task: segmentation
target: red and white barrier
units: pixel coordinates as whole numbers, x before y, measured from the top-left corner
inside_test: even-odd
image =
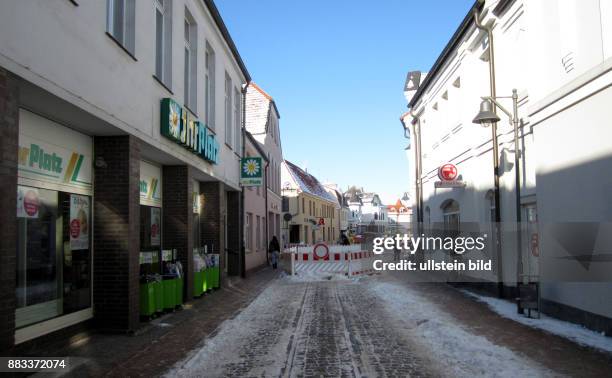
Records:
[[[336,274],[342,274],[350,277],[358,275],[374,273],[373,267],[373,263],[377,256],[371,252],[362,250],[361,245],[328,245],[323,243],[319,243],[312,246],[293,246],[285,250],[284,253],[291,262],[290,267],[292,275],[303,273],[307,274],[320,272]]]

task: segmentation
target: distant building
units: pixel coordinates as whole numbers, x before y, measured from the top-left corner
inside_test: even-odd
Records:
[[[281,175],[283,184],[282,188],[283,206],[283,215],[292,218],[285,222],[281,243],[286,244],[311,244],[321,241],[331,243],[336,241],[339,236],[339,228],[336,224],[336,207],[338,203],[336,196],[329,193],[317,178],[307,172],[291,162],[285,160],[282,165]]]
[[[406,196],[404,196],[405,200],[398,199],[394,205],[388,205],[387,209],[389,220],[389,232],[394,233],[410,233],[411,229],[411,225],[412,209]]]
[[[348,223],[350,208],[349,210],[348,204],[344,195],[336,184],[325,184],[324,186],[328,192],[336,197],[338,203],[337,212],[336,222],[338,227],[341,233],[348,231]]]
[[[251,212],[251,217],[255,217],[247,227],[246,221],[249,221],[249,199],[263,203],[264,212],[260,214],[261,220],[260,229],[264,236],[260,238],[266,252],[270,240],[276,235],[280,242],[281,226],[281,209],[282,205],[281,192],[281,166],[283,158],[279,124],[280,116],[274,99],[254,82],[250,82],[247,88],[245,104],[245,127],[252,143],[252,147],[261,150],[261,155],[268,161],[265,170],[265,188],[257,189],[258,196],[245,197],[245,237],[249,227],[257,229],[257,215]],[[249,261],[266,261],[253,257],[260,251],[256,247],[254,252],[248,247],[249,243],[256,245],[255,231],[253,231],[248,238],[246,246],[246,261],[247,269],[254,266],[250,265]],[[250,251],[256,254],[250,255]]]

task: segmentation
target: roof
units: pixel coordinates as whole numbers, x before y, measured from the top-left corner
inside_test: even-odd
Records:
[[[247,83],[251,81],[251,77],[241,57],[233,40],[230,35],[228,30],[213,0],[203,0],[203,1],[210,13],[216,25],[219,29],[224,39],[228,45],[243,74],[245,77]]]
[[[251,86],[259,92],[270,102],[271,102],[276,112],[279,119],[280,119],[280,114],[274,100],[270,95],[254,82],[250,82],[248,86]]]
[[[399,212],[401,208],[407,208],[401,201],[399,198],[394,205],[388,205],[386,209],[391,210],[395,212]]]
[[[337,202],[336,198],[326,190],[324,186],[319,182],[317,178],[310,174],[305,171],[296,165],[286,160],[285,161],[286,167],[296,183],[303,192],[304,192],[323,199],[327,201]]]
[[[477,0],[470,9],[457,30],[455,32],[429,71],[427,75],[408,104],[408,107],[412,108],[417,103],[424,91],[442,68],[447,59],[451,56],[451,52],[458,46],[462,38],[467,32],[469,28],[473,23],[473,11],[482,9],[483,5]]]

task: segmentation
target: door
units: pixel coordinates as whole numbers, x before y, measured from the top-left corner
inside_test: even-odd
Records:
[[[537,219],[537,207],[535,202],[522,205],[522,242],[523,246],[522,250],[523,274],[525,276],[525,280],[535,281],[539,281],[539,267],[540,245],[540,238]]]

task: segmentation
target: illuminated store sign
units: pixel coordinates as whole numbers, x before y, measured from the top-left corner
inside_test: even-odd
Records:
[[[165,98],[161,100],[161,134],[177,143],[182,145],[187,149],[199,156],[205,160],[214,164],[218,164],[219,160],[219,145],[214,134],[204,124],[197,120],[193,119],[189,111],[170,98]]]

